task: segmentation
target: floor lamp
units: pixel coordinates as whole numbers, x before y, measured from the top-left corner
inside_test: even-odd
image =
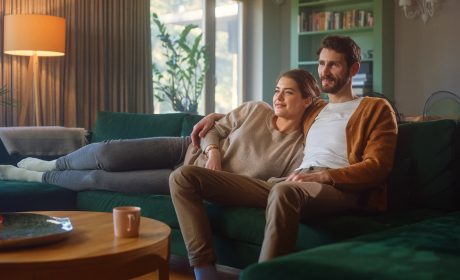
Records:
[[[4,52],[10,55],[31,56],[33,67],[33,71],[32,86],[28,86],[32,88],[35,112],[35,121],[37,126],[41,126],[38,77],[38,57],[42,56],[44,57],[63,56],[65,51],[65,19],[59,17],[44,15],[6,15],[4,18]]]

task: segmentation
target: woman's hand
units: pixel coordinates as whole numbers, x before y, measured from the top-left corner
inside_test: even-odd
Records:
[[[326,171],[320,171],[316,172],[295,172],[288,176],[289,177],[285,180],[287,181],[298,182],[315,182],[325,184],[332,184],[332,180],[328,172]]]
[[[208,115],[207,115],[196,124],[195,124],[191,133],[191,138],[192,142],[196,148],[200,148],[200,138],[204,138],[207,133],[214,125],[215,121],[217,121],[223,117],[225,115],[217,113],[212,113]]]
[[[218,171],[222,170],[221,163],[221,155],[219,149],[212,149],[207,153],[208,159],[206,163],[205,168],[213,170],[218,170]]]

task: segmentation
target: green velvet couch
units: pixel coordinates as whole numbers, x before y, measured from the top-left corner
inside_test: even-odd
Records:
[[[419,237],[427,242],[438,242],[442,234],[430,236],[423,223],[446,224],[437,230],[454,228],[458,231],[460,227],[460,215],[454,211],[460,211],[459,176],[459,125],[453,120],[434,121],[400,124],[395,166],[388,180],[390,205],[390,210],[385,214],[348,212],[344,214],[305,220],[301,223],[297,245],[298,252],[261,264],[256,264],[262,241],[265,223],[264,209],[225,207],[207,203],[208,214],[214,231],[215,246],[220,264],[245,269],[242,273],[242,279],[295,279],[315,279],[359,275],[363,278],[382,278],[400,275],[396,266],[393,274],[382,274],[372,259],[384,268],[392,265],[380,248],[393,241],[392,236],[409,232],[417,237],[417,231],[427,235]],[[170,197],[166,195],[137,195],[103,191],[88,191],[74,192],[49,184],[5,181],[0,181],[0,211],[65,210],[100,211],[110,212],[113,207],[121,205],[137,205],[141,207],[143,215],[166,222],[172,229],[172,254],[185,256],[186,252]],[[184,136],[189,134],[193,125],[201,117],[182,114],[167,114],[151,115],[103,112],[98,115],[91,141],[158,136]],[[457,242],[453,253],[438,256],[454,261],[459,261],[460,233],[444,242]],[[19,159],[9,156],[0,144],[0,164],[13,163]],[[406,253],[405,245],[416,251],[418,244],[401,244],[400,250]],[[376,242],[374,247],[361,245]],[[322,274],[323,269],[330,274]],[[432,254],[437,253],[434,246]]]
[[[320,223],[329,224],[329,229],[335,229],[335,234],[354,233],[350,238],[287,255],[262,263],[250,265],[241,272],[240,279],[245,280],[290,279],[418,279],[460,279],[460,149],[459,124],[452,120],[440,120],[423,122],[400,124],[395,165],[388,181],[389,187],[390,211],[384,214],[372,215],[368,217],[343,215],[340,223],[337,217],[327,218]],[[356,230],[362,232],[355,235]]]

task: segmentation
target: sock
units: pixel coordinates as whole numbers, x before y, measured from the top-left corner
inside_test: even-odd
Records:
[[[32,171],[24,169],[19,168],[11,165],[0,165],[0,179],[5,180],[16,180],[20,181],[37,182],[42,182],[42,178],[43,172]]]
[[[33,171],[38,171],[42,172],[51,171],[56,169],[56,160],[48,161],[30,157],[28,157],[18,162],[17,166],[21,168]]]
[[[213,265],[206,265],[208,266],[199,267],[195,267],[194,270],[196,280],[216,280],[218,279],[217,275],[217,271],[215,266]]]

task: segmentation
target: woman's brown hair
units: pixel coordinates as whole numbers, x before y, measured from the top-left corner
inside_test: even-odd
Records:
[[[290,78],[295,81],[300,91],[303,98],[305,99],[312,96],[313,101],[320,97],[320,90],[317,84],[317,82],[313,75],[309,72],[303,69],[293,69],[288,71],[281,74],[278,80],[284,77]]]

